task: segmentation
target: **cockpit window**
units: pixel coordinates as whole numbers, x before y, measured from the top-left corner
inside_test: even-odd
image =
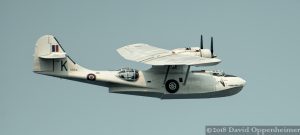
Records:
[[[138,70],[129,68],[123,68],[117,71],[119,71],[118,73],[118,77],[127,81],[136,81],[138,79],[139,75]]]
[[[234,75],[227,75],[226,73],[225,77],[238,77]]]
[[[217,70],[215,71],[213,71],[212,75],[217,76],[225,76],[225,73],[223,71]]]

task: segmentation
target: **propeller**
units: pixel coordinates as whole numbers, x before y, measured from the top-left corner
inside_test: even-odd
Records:
[[[211,57],[214,58],[213,51],[214,53],[213,46],[213,37],[211,37],[211,49],[210,47],[211,53]]]
[[[203,49],[203,38],[201,34],[200,45],[200,49]]]

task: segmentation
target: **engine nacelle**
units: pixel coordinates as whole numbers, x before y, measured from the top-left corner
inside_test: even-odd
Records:
[[[201,49],[200,54],[200,56],[207,58],[213,58],[212,55],[211,51],[208,49]]]
[[[205,58],[213,58],[217,56],[214,56],[212,57],[212,54],[210,49],[204,49],[198,50],[201,48],[197,47],[189,47],[187,48],[178,48],[171,51],[174,53],[187,55],[196,56],[200,56]]]

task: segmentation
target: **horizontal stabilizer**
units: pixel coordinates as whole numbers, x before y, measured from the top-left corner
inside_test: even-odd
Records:
[[[47,55],[39,56],[40,58],[47,59],[59,59],[66,58],[66,53],[62,52],[63,53],[51,53]]]

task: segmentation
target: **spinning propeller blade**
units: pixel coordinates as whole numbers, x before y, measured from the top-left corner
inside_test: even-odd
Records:
[[[201,34],[200,45],[200,49],[203,49],[203,38]]]
[[[211,49],[211,53],[212,59],[214,57],[213,52],[214,52],[213,47],[213,37],[211,37],[211,46],[210,51]]]

